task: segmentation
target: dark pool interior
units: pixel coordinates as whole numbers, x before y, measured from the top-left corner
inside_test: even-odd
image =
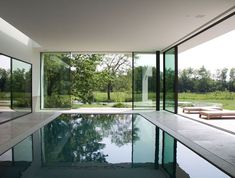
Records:
[[[82,177],[87,178],[100,177],[104,178],[109,177],[121,177],[123,178],[133,176],[136,178],[166,177],[175,178],[227,178],[229,176],[192,151],[168,134],[148,121],[140,115],[136,114],[63,114],[0,156],[0,178],[27,178],[31,177],[40,178],[54,177],[58,178],[71,177]]]

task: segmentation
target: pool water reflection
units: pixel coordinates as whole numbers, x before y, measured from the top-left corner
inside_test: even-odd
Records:
[[[154,125],[138,114],[101,114],[97,115],[87,114],[63,114],[36,132],[25,140],[32,140],[22,142],[20,146],[16,146],[4,154],[0,156],[0,178],[17,177],[27,178],[32,177],[38,178],[45,177],[91,177],[131,177],[129,176],[154,178],[158,177],[183,178],[197,178],[201,177],[212,178],[227,178],[229,176],[196,154],[176,140],[168,134]],[[24,161],[24,169],[18,169],[15,163],[15,159],[7,159],[8,157],[15,158],[21,158],[17,161]],[[11,173],[18,171],[13,177]]]
[[[77,163],[131,163],[132,145],[132,115],[93,115],[73,114],[71,115],[62,115],[60,118],[53,121],[43,128],[42,128],[44,156],[44,164],[48,165],[55,164],[69,164],[71,165]],[[118,155],[122,152],[122,156]]]

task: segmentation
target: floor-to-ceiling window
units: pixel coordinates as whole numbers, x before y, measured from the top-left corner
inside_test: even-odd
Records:
[[[235,17],[233,16],[218,24],[207,30],[188,40],[178,46],[178,69],[179,67],[178,76],[178,113],[201,122],[205,122],[230,131],[235,132],[235,129],[231,126],[235,123],[234,116],[222,116],[222,118],[213,116],[213,112],[218,112],[222,113],[230,112],[235,110],[235,89],[234,85],[235,77],[235,66],[233,50],[235,43],[235,29],[234,25]],[[201,115],[201,119],[199,116],[200,112],[208,113],[212,116]],[[225,26],[229,27],[228,29],[222,28]],[[210,121],[206,119],[210,117]]]
[[[14,111],[25,112],[31,112],[32,102],[32,69],[31,64],[26,63],[13,58],[12,61],[12,74],[11,72],[12,85],[11,90],[12,88],[12,109],[16,110]]]
[[[107,107],[131,108],[132,104],[132,59],[130,53],[82,53],[69,52],[65,53],[42,53],[41,62],[41,109],[52,108],[71,108],[75,109],[85,107],[91,108],[98,107],[96,108]]]
[[[156,110],[156,96],[157,86],[156,81],[157,81],[156,77],[157,69],[156,58],[156,54],[154,53],[134,53],[133,56],[133,109],[145,109]]]
[[[174,47],[164,52],[164,75],[163,88],[164,92],[163,101],[163,109],[175,113],[177,113],[177,47]]]
[[[41,107],[44,108],[71,108],[71,83],[70,76],[71,78],[70,69],[70,53],[43,53],[42,55],[41,66],[41,70],[42,74],[41,79]]]
[[[5,122],[7,121],[26,114],[31,112],[32,110],[32,65],[23,61],[7,56],[3,54],[0,54],[0,62],[1,60],[0,67],[0,123]]]
[[[0,67],[0,106],[1,112],[4,111],[9,111],[11,107],[11,87],[10,89],[11,81],[11,58],[7,56],[3,55],[0,55],[1,62]]]
[[[186,106],[217,106],[233,110],[235,109],[234,100],[234,95],[235,89],[234,85],[235,77],[235,63],[233,59],[235,56],[231,51],[235,43],[235,30],[210,40],[202,44],[200,44],[191,49],[183,50],[188,43],[183,44],[179,46],[180,53],[179,54],[179,104],[179,108]]]

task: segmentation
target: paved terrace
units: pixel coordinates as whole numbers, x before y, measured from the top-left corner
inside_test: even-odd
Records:
[[[178,114],[188,118],[199,122],[204,123],[208,125],[212,126],[216,128],[218,128],[225,131],[232,133],[235,135],[235,118],[233,117],[229,118],[225,118],[209,119],[199,118],[199,114],[190,114],[184,113],[182,112],[182,108],[179,108],[178,110]],[[225,109],[224,111],[226,111]]]

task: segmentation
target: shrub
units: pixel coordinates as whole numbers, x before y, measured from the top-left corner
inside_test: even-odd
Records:
[[[45,96],[45,106],[43,107],[48,108],[70,108],[71,106],[71,99],[70,95],[53,95],[51,96]]]
[[[127,108],[129,107],[125,104],[119,102],[119,103],[114,104],[112,107],[119,108]]]

